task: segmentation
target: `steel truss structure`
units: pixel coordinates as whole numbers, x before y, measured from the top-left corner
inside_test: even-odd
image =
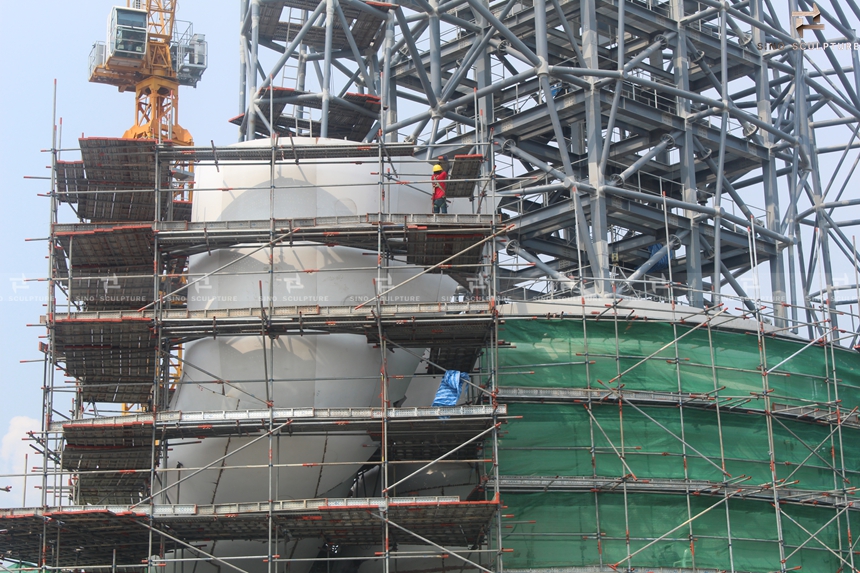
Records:
[[[856,571],[855,492],[859,396],[855,354],[860,284],[852,227],[850,182],[859,161],[860,89],[857,29],[860,11],[854,0],[820,6],[792,0],[783,13],[768,1],[536,0],[413,0],[399,5],[357,0],[241,0],[240,140],[266,139],[260,146],[174,148],[169,142],[81,139],[81,161],[63,161],[54,142],[49,303],[46,316],[44,420],[32,437],[42,456],[40,507],[0,511],[0,557],[37,569],[136,570],[206,561],[234,570],[262,561],[270,572],[302,564],[281,551],[291,539],[320,538],[324,550],[316,564],[337,562],[332,547],[377,543],[382,570],[406,570],[411,558],[432,558],[477,572],[524,571],[786,571],[813,563]],[[219,335],[258,337],[273,355],[275,337],[330,334],[362,336],[382,353],[380,405],[365,409],[278,408],[256,395],[261,409],[230,412],[171,412],[167,406],[184,369],[199,369],[216,389],[232,384],[183,359],[183,344]],[[228,265],[201,276],[188,273],[188,256],[240,246],[264,251],[338,245],[374,252],[379,282],[393,266],[449,275],[462,286],[455,298],[407,305],[388,301],[398,284],[357,305],[284,307],[261,295],[260,307],[202,311],[185,309],[188,289],[209,276],[240,274]],[[191,506],[171,502],[185,476],[213,470],[223,459],[180,471],[168,468],[171,442],[241,436],[268,444],[269,459],[247,468],[276,475],[272,444],[295,435],[370,435],[379,454],[363,465],[380,467],[381,495],[319,500],[284,500],[262,493],[255,503]],[[172,191],[191,188],[184,166],[277,165],[306,162],[332,167],[363,161],[379,177],[379,212],[304,219],[269,219],[190,223],[190,206]],[[422,356],[430,374],[452,369],[473,372],[468,405],[447,408],[398,408],[388,400],[387,354],[394,349]],[[400,462],[430,467],[451,462],[474,463],[480,478],[471,497],[395,495]],[[450,171],[449,198],[471,204],[470,214],[391,213],[383,200],[403,185],[427,185],[430,163],[439,161]],[[223,539],[264,540],[260,554],[225,559],[204,543]],[[740,454],[739,417],[750,421],[766,448]],[[427,162],[427,175],[396,172],[392,159],[411,156]],[[666,520],[642,518],[644,505],[678,506]],[[768,515],[767,531],[744,531],[744,517]],[[349,139],[345,145],[301,144],[307,136]],[[420,555],[396,550],[405,540],[428,548]],[[545,540],[561,539],[567,555],[557,556]],[[720,513],[718,532],[699,524]],[[59,404],[70,393],[75,401],[68,416]],[[55,366],[75,384],[66,387],[55,378]],[[558,505],[575,524],[547,513]],[[69,206],[79,221],[60,222]],[[275,381],[266,370],[260,392]],[[222,192],[195,186],[195,194]]]
[[[771,323],[777,332],[801,334],[811,342],[853,346],[858,343],[852,305],[860,303],[856,244],[847,229],[857,224],[851,184],[856,168],[860,111],[857,33],[860,9],[854,1],[819,4],[792,0],[784,8],[765,0],[734,1],[570,0],[421,0],[368,6],[351,0],[308,2],[249,0],[242,3],[244,100],[240,103],[240,139],[262,134],[338,136],[348,127],[332,121],[329,110],[350,105],[344,98],[354,92],[379,101],[380,114],[364,140],[415,144],[417,156],[430,160],[482,153],[484,186],[474,190],[473,209],[487,211],[486,197],[500,198],[498,210],[513,227],[498,243],[506,245],[494,286],[502,297],[523,300],[573,296],[628,296],[677,301],[708,311],[724,308],[728,290],[759,327]],[[686,390],[685,375],[678,366],[678,387],[655,393],[646,380],[631,390],[600,388],[589,369],[588,329],[583,326],[583,347],[567,360],[585,370],[557,382],[562,388],[507,388],[500,370],[499,401],[619,404],[618,434],[602,430],[593,415],[588,421],[592,441],[574,446],[594,452],[602,441],[622,462],[611,478],[597,472],[582,481],[574,470],[559,463],[552,475],[511,476],[500,481],[502,491],[624,491],[624,525],[615,538],[627,546],[608,558],[600,541],[610,527],[599,509],[606,494],[594,493],[596,524],[555,525],[521,534],[520,550],[533,558],[514,561],[516,568],[581,571],[633,566],[708,567],[707,558],[662,559],[647,552],[676,533],[651,527],[637,539],[630,529],[634,506],[627,496],[632,470],[625,461],[625,425],[620,415],[621,403],[672,404],[684,411],[706,405],[744,412],[750,399],[726,394],[714,370],[714,387],[705,396]],[[782,547],[763,562],[746,561],[749,570],[786,571],[812,539],[838,559],[833,568],[854,568],[854,556],[837,548],[853,547],[852,534],[839,534],[825,542],[811,529],[791,552],[784,548],[795,519],[777,512],[775,538]],[[765,432],[773,446],[777,413],[825,421],[840,435],[853,412],[832,404],[785,403],[767,398],[777,384],[765,378],[754,410],[768,414]],[[678,519],[695,554],[694,497],[700,494],[685,463],[681,482],[661,482],[661,490],[685,494],[687,509]],[[574,566],[576,547],[554,554],[538,540],[541,534],[576,537],[580,531],[596,540],[596,554]],[[732,521],[725,497],[728,557],[714,569],[746,570],[739,555],[732,555]],[[762,491],[780,508],[782,485],[776,471]],[[683,413],[674,433],[660,426],[683,444],[682,458],[693,448],[682,437],[691,430]],[[687,352],[676,328],[664,341],[677,360]],[[845,497],[834,518],[844,528],[851,492],[837,487]],[[537,364],[564,362],[564,351],[550,357],[532,349]],[[619,339],[601,358],[625,360]],[[766,344],[760,340],[760,373],[769,372]],[[619,318],[613,301],[598,316]],[[800,350],[777,361],[781,366],[799,360]],[[840,396],[835,374],[820,371]],[[522,356],[512,361],[526,371],[532,361]],[[547,427],[544,432],[567,432],[571,426]],[[564,504],[560,497],[548,497],[546,506]],[[548,451],[570,445],[559,438]],[[537,523],[552,516],[532,511]],[[354,116],[371,117],[353,105]],[[723,429],[713,428],[722,445]]]
[[[552,269],[569,271],[585,292],[611,293],[617,278],[639,279],[661,258],[647,249],[654,244],[676,251],[673,278],[687,287],[686,302],[697,307],[719,304],[722,286],[750,299],[737,277],[758,263],[769,263],[768,285],[775,301],[809,307],[826,300],[832,324],[838,324],[838,306],[855,302],[854,245],[843,229],[855,220],[838,221],[837,210],[858,204],[845,194],[854,171],[860,83],[856,77],[858,8],[854,1],[822,8],[813,25],[802,12],[813,9],[805,1],[791,2],[784,13],[765,0],[736,2],[511,0],[490,4],[480,0],[414,1],[396,5],[355,1],[245,0],[242,4],[240,136],[244,139],[267,133],[338,136],[363,121],[365,140],[414,143],[426,159],[472,152],[485,156],[482,172],[503,198],[503,211],[522,215],[522,256],[540,256]],[[777,305],[772,312],[779,325],[815,322],[818,313]],[[539,273],[528,268],[502,280],[506,286]],[[673,212],[667,228],[662,225],[665,211]],[[334,114],[334,108],[351,110],[351,115]]]

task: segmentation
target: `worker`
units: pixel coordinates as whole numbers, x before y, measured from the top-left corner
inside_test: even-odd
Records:
[[[446,182],[448,175],[439,163],[433,166],[433,174],[431,177],[431,182],[433,189],[432,201],[433,205],[433,213],[447,213]]]

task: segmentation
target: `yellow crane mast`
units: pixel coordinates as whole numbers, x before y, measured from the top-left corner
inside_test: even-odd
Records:
[[[191,24],[175,20],[177,0],[128,0],[125,7],[113,6],[108,20],[107,41],[94,43],[89,59],[89,81],[116,86],[120,92],[134,91],[135,95],[135,124],[122,135],[126,139],[152,139],[184,146],[193,145],[193,137],[178,123],[178,89],[180,85],[195,87],[207,66],[207,44],[202,34],[194,34]],[[174,163],[170,168],[174,179],[171,185],[174,200],[191,201],[193,182],[193,164]],[[181,359],[183,349],[179,347],[179,362],[171,363],[171,380],[175,384],[181,375]],[[125,404],[122,411],[129,411],[130,405]]]
[[[180,34],[176,29],[176,0],[136,0],[123,7],[113,7],[108,23],[107,43],[96,42],[90,55],[90,81],[116,86],[120,92],[135,91],[135,124],[122,135],[128,139],[151,138],[161,141],[169,140],[178,145],[193,145],[192,135],[178,124],[178,89],[180,85],[195,86],[207,65],[207,45],[203,35],[193,33],[190,23]]]

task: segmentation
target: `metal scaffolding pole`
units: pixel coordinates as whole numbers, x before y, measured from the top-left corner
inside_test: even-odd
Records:
[[[790,1],[787,10],[766,0],[684,2],[680,0],[420,1],[399,5],[353,0],[240,0],[240,139],[270,138],[266,146],[184,147],[81,140],[81,161],[60,160],[56,126],[52,144],[51,215],[42,430],[32,436],[42,458],[41,508],[24,516],[0,512],[0,533],[26,520],[39,539],[30,550],[40,570],[140,568],[140,555],[118,549],[78,565],[74,547],[94,544],[81,515],[93,510],[117,535],[127,514],[140,524],[134,543],[149,567],[213,559],[232,569],[276,572],[292,561],[300,539],[322,539],[326,564],[338,539],[379,572],[397,571],[401,559],[457,558],[464,571],[541,570],[542,548],[561,538],[568,545],[556,565],[577,572],[615,568],[744,569],[754,545],[770,571],[790,571],[813,558],[854,569],[855,540],[851,528],[859,421],[852,346],[860,336],[855,300],[857,255],[844,230],[860,221],[850,184],[860,116],[856,3]],[[306,382],[282,372],[280,340],[323,338],[330,335],[365,341],[380,363],[378,401],[360,417],[351,410],[282,411],[275,394],[280,382]],[[220,170],[269,169],[268,220],[190,221],[190,206],[179,201],[181,164]],[[280,477],[305,463],[279,457],[293,435],[370,437],[377,458],[308,461],[316,470],[356,467],[354,491],[338,500],[288,500]],[[345,268],[295,269],[331,281],[363,271],[376,276],[371,300],[276,304],[275,281],[288,276],[276,263],[280,252],[336,258],[345,249],[377,257]],[[281,180],[285,167],[332,173],[365,163],[378,204],[285,219],[279,207],[308,186]],[[435,371],[471,369],[470,416],[446,410],[417,413],[396,405],[393,365],[405,356],[432,369],[412,381],[427,383]],[[244,506],[190,507],[179,503],[196,476],[266,472],[268,492]],[[228,380],[218,367],[181,355],[183,344],[231,337],[262,339],[263,371]],[[213,278],[247,281],[255,254],[268,257],[258,308],[189,308],[188,299]],[[468,498],[399,496],[410,479],[456,463],[473,464]],[[224,558],[220,539],[206,552],[183,517],[211,511],[225,536],[266,542],[265,554]],[[444,165],[452,214],[401,212],[405,192],[428,192],[430,160]],[[234,393],[245,411],[172,412],[172,395],[196,384],[209,395]],[[171,469],[176,449],[204,439],[228,439],[222,458]],[[519,457],[542,449],[555,475],[513,475]],[[74,381],[72,418],[59,423],[54,404],[69,388],[55,386],[55,366]],[[436,299],[400,304],[396,297],[439,275]],[[188,258],[243,248],[230,261],[189,273]],[[109,281],[147,293],[134,306],[109,300]],[[742,417],[755,426],[756,452],[747,452],[735,433]],[[379,498],[358,496],[365,472],[379,472]],[[655,527],[639,511],[673,507],[672,519]],[[749,533],[744,511],[767,519],[766,531]],[[285,68],[296,69],[295,89],[273,85]],[[550,513],[583,502],[574,524]],[[552,429],[526,447],[528,424]],[[195,201],[227,190],[195,187]],[[378,554],[369,557],[350,546],[377,544]],[[431,546],[419,552],[395,548],[397,542]],[[80,222],[60,222],[66,203]],[[230,464],[258,450],[269,458]],[[110,448],[135,449],[124,462]],[[710,519],[719,523],[706,537],[700,528]],[[338,377],[345,388],[363,377]]]

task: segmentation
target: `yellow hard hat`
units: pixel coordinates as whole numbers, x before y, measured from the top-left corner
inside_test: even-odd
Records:
[[[434,173],[440,172],[444,170],[443,169],[441,165],[437,164],[435,164],[432,169]]]

